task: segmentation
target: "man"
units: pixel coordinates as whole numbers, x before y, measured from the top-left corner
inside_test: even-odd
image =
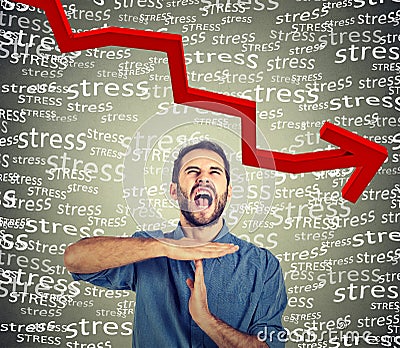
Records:
[[[133,347],[143,348],[164,347],[173,348],[182,347],[284,347],[285,332],[281,324],[281,317],[287,302],[281,269],[278,261],[270,252],[239,239],[230,233],[221,215],[232,194],[229,163],[221,146],[208,141],[204,141],[182,149],[175,161],[170,189],[171,196],[178,201],[180,209],[180,222],[175,231],[165,234],[159,231],[135,233],[134,238],[110,237],[95,237],[83,239],[67,248],[65,255],[65,265],[76,280],[82,280],[111,289],[128,289],[136,291],[136,300]]]

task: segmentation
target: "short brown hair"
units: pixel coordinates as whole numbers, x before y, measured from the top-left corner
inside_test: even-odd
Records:
[[[227,181],[228,185],[230,182],[230,165],[225,153],[221,146],[213,142],[205,140],[198,143],[187,146],[181,149],[180,150],[174,164],[172,176],[172,183],[178,183],[179,173],[182,166],[181,162],[183,157],[188,153],[194,150],[200,149],[204,149],[212,151],[216,153],[223,159]]]

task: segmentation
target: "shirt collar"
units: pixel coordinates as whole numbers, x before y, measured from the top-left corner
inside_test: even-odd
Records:
[[[223,225],[221,229],[217,235],[213,240],[214,241],[216,241],[222,238],[229,233],[229,229],[226,224],[224,219],[223,221]],[[177,240],[185,237],[182,227],[180,222],[179,222],[177,227],[173,232],[173,239]]]

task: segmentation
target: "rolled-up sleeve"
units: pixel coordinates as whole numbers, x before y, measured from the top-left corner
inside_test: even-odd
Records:
[[[136,278],[135,271],[135,264],[129,264],[124,266],[108,269],[98,272],[85,274],[71,273],[74,280],[82,280],[98,286],[113,290],[130,290],[135,291]]]
[[[82,280],[98,286],[113,290],[130,290],[135,291],[136,287],[136,268],[134,263],[122,266],[103,270],[98,272],[92,273],[83,274],[79,273],[71,273],[72,278],[75,280]],[[143,237],[147,238],[150,237],[145,233],[137,232],[131,236],[134,238]]]

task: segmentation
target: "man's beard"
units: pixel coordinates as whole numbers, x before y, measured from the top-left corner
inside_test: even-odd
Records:
[[[200,211],[193,212],[189,206],[189,198],[187,193],[182,191],[180,186],[178,182],[177,187],[177,191],[178,203],[182,214],[185,218],[189,225],[193,227],[209,226],[217,223],[219,218],[222,214],[227,203],[228,189],[220,196],[215,193],[214,202],[215,200],[215,207],[214,211],[210,217],[206,217],[202,215]]]

